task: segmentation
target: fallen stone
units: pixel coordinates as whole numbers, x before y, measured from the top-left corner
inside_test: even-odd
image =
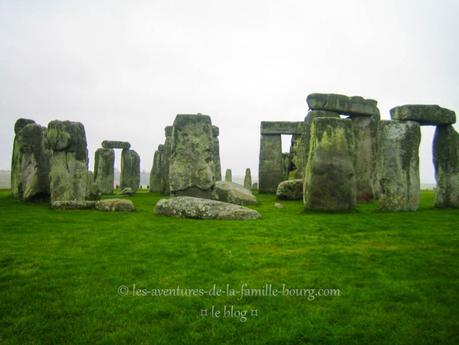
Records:
[[[204,219],[240,220],[258,219],[262,217],[257,211],[241,206],[214,200],[204,199],[192,197],[175,197],[168,199],[163,199],[159,200],[155,207],[155,213],[159,215],[171,216],[183,218]]]
[[[417,209],[419,204],[420,183],[419,170],[419,155],[418,153],[421,136],[420,127],[417,122],[409,121],[380,121],[378,132],[378,143],[379,141],[377,168],[378,179],[381,185],[380,204],[380,209],[390,211],[413,211]]]
[[[220,201],[234,204],[243,205],[256,204],[257,200],[251,191],[236,183],[230,182],[216,181],[215,188],[213,194],[212,199]]]
[[[277,203],[274,203],[274,207],[279,209],[284,208],[283,204],[279,203],[275,202]]]
[[[102,143],[102,147],[108,149],[121,149],[126,150],[130,149],[131,145],[129,142],[119,141],[112,141],[104,140]]]
[[[304,206],[306,210],[330,211],[348,211],[354,209],[356,204],[356,188],[354,164],[354,142],[352,124],[351,120],[331,118],[315,118],[312,123],[309,157],[305,171],[303,191],[304,199]]]
[[[174,122],[172,150],[169,165],[169,183],[171,195],[176,196],[193,196],[198,197],[211,198],[212,193],[215,183],[214,149],[213,145],[212,124],[209,116],[197,114],[198,115],[177,115]]]
[[[443,125],[454,124],[456,121],[456,117],[455,112],[437,105],[402,105],[394,108],[390,110],[392,120],[407,121],[415,121],[422,125]]]
[[[303,198],[303,180],[301,179],[296,179],[292,180],[287,180],[280,183],[278,187],[276,192],[276,196],[278,199],[293,200],[302,200]]]
[[[448,125],[444,126],[437,126],[434,137],[433,146],[433,159],[435,170],[435,174],[437,185],[435,197],[435,206],[443,208],[448,207],[459,208],[459,133],[456,132],[452,125]]]
[[[131,200],[123,199],[105,199],[96,202],[95,207],[96,209],[101,211],[120,212],[130,212],[135,211],[135,207],[132,201]]]
[[[51,202],[51,208],[56,209],[70,210],[73,209],[94,209],[96,204],[96,201],[74,201],[68,200],[70,201],[57,201]]]
[[[359,96],[348,97],[348,96],[337,94],[328,94],[314,93],[307,96],[307,104],[311,110],[321,110],[330,111],[345,115],[356,116],[379,116],[379,110],[377,107],[377,101],[370,99],[365,99]]]
[[[132,189],[133,188],[127,187],[125,188],[124,188],[120,191],[119,191],[118,195],[129,195],[129,196],[134,194],[134,193]]]

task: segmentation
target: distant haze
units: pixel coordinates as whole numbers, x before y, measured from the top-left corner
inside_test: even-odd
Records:
[[[456,40],[459,29],[459,1],[449,0],[286,1],[220,1],[43,1],[0,0],[0,169],[10,169],[14,122],[19,117],[31,118],[43,125],[54,119],[65,119],[83,122],[86,128],[92,169],[94,153],[104,139],[129,141],[142,158],[142,170],[150,171],[154,149],[164,141],[164,127],[172,123],[177,113],[203,113],[211,115],[213,123],[220,127],[222,169],[232,168],[234,176],[242,175],[246,167],[251,167],[253,176],[258,175],[259,127],[262,120],[302,121],[307,112],[306,95],[313,92],[331,92],[377,99],[383,119],[389,119],[389,108],[408,103],[436,104],[459,111],[459,45]],[[434,181],[431,153],[433,127],[424,127],[421,148],[421,177],[424,182]]]

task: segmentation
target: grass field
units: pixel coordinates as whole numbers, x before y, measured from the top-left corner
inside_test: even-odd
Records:
[[[53,211],[46,203],[30,204],[14,201],[6,190],[0,192],[0,344],[360,344],[459,344],[459,210],[439,210],[433,208],[433,192],[423,192],[420,211],[400,213],[378,213],[375,204],[363,205],[356,212],[347,214],[304,213],[301,202],[282,202],[284,209],[274,208],[275,196],[259,195],[260,204],[255,207],[264,217],[257,221],[207,221],[174,219],[153,215],[153,208],[160,195],[140,193],[131,198],[137,207],[137,212],[122,214],[106,213],[89,210],[73,211]],[[339,296],[267,296],[151,296],[153,289],[194,288],[214,291],[213,284],[218,288],[240,290],[242,286],[256,289],[271,283],[273,288],[302,289],[339,289]],[[224,308],[247,313],[246,318],[222,316]]]

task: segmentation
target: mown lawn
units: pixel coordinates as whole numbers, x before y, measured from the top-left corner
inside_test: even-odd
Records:
[[[376,211],[376,204],[360,206],[357,212],[346,214],[304,213],[301,202],[282,202],[283,208],[274,208],[274,195],[258,195],[260,203],[256,208],[264,217],[260,221],[213,221],[183,220],[153,215],[153,208],[160,194],[139,193],[131,198],[138,209],[133,213],[120,214],[92,211],[52,211],[45,202],[28,204],[14,201],[5,190],[0,193],[0,344],[321,344],[459,344],[459,210],[439,210],[433,208],[433,192],[423,192],[420,211],[404,213],[384,213]],[[306,297],[264,296],[216,296],[172,297],[136,296],[135,289],[180,288],[212,289],[229,287],[239,290],[243,284],[250,288],[261,288],[267,283],[278,289],[284,284],[289,288],[340,289],[340,296],[316,297],[313,301]],[[210,316],[212,305],[216,311],[225,307],[251,311],[247,319]],[[120,286],[127,286],[127,297],[117,293]],[[201,316],[201,309],[208,309],[208,316]]]

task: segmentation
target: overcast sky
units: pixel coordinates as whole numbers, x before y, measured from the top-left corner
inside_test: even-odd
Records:
[[[213,123],[220,127],[222,168],[233,168],[233,175],[242,175],[245,168],[250,166],[255,176],[258,170],[259,128],[261,120],[302,121],[307,113],[306,96],[314,92],[331,92],[377,99],[383,118],[388,119],[390,107],[409,103],[437,104],[459,112],[459,0],[312,1],[305,0],[159,1],[40,1],[0,0],[0,169],[10,169],[14,122],[19,117],[31,118],[43,125],[54,119],[81,121],[85,126],[92,170],[94,153],[104,139],[129,141],[141,157],[141,168],[150,171],[154,149],[164,141],[164,127],[172,123],[177,113],[202,113],[211,115]],[[421,177],[424,182],[434,181],[431,151],[433,127],[422,127]]]

